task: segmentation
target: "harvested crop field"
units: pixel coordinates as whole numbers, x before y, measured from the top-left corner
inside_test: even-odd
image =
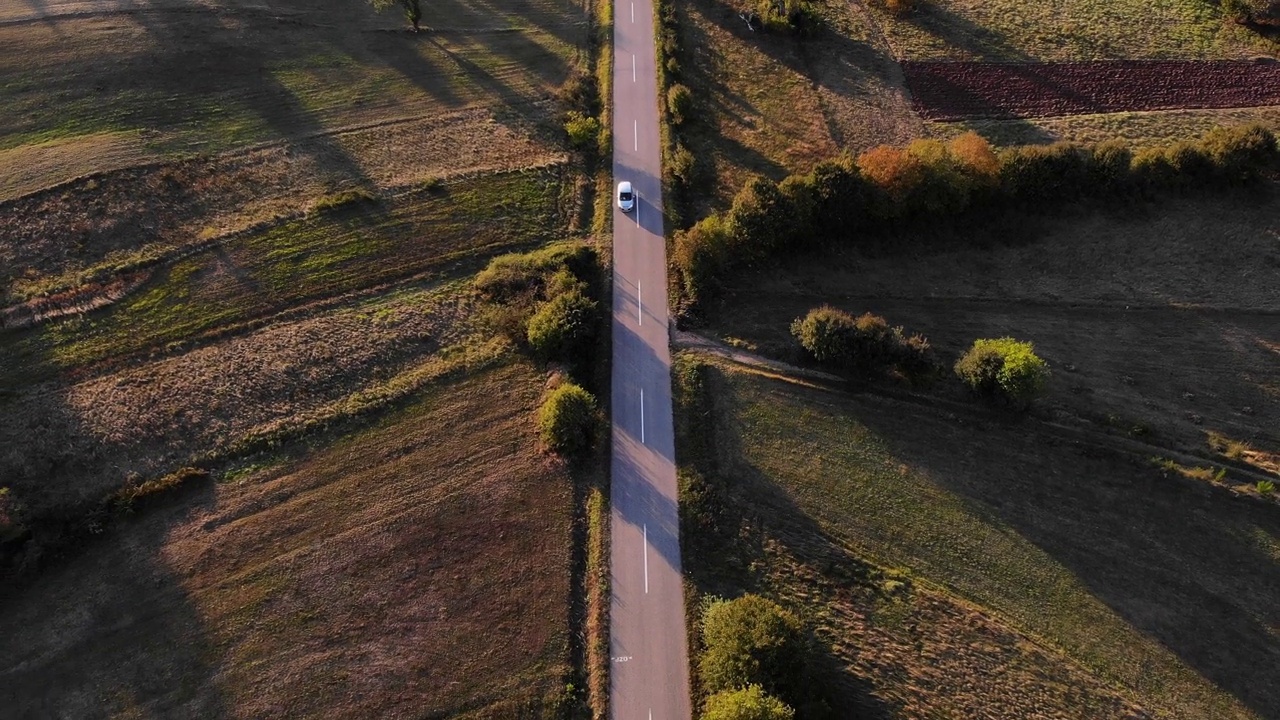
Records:
[[[928,120],[954,120],[972,117],[1037,117],[1188,108],[1229,108],[1280,105],[1280,62],[1184,61],[1106,61],[1045,63],[918,62],[901,62],[915,110]]]
[[[89,717],[307,717],[378,718],[547,716],[563,692],[569,667],[572,480],[566,470],[539,453],[530,421],[542,390],[542,375],[526,364],[516,362],[430,385],[419,399],[371,427],[326,440],[323,450],[297,443],[172,497],[112,529],[78,558],[35,579],[17,596],[0,589],[0,700],[6,718]]]

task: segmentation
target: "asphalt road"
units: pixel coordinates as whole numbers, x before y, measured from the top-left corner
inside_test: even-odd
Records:
[[[616,0],[614,19],[614,183],[629,179],[638,196],[636,210],[623,214],[614,202],[611,520],[610,708],[614,720],[688,720],[691,716],[679,535],[671,392],[665,246],[662,223],[660,145],[653,0]]]

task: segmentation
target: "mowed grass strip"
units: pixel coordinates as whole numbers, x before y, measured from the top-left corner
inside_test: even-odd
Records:
[[[714,419],[724,439],[721,462],[727,473],[776,486],[822,529],[878,564],[910,568],[914,575],[992,610],[1065,653],[1107,683],[1172,717],[1271,718],[1280,708],[1280,697],[1265,676],[1279,649],[1268,609],[1280,592],[1280,514],[1273,505],[1234,502],[1113,459],[1064,447],[1025,429],[996,423],[960,424],[910,406],[798,386],[739,371],[725,371]]]
[[[1036,60],[1149,59],[1161,58],[1210,59],[1242,59],[1258,54],[1274,55],[1280,46],[1250,30],[1224,19],[1216,3],[1199,0],[1171,0],[1155,3],[1144,0],[1063,0],[1049,4],[1030,0],[928,0],[914,3],[917,10],[899,19],[886,12],[881,0],[860,0],[873,8],[899,59],[982,60],[997,62]]]
[[[445,185],[442,190],[426,190],[380,203],[356,203],[242,237],[162,269],[140,290],[102,312],[61,321],[8,337],[0,348],[0,385],[42,378],[61,370],[158,347],[316,299],[330,297],[457,263],[480,259],[519,246],[554,240],[562,224],[558,205],[564,179],[559,169],[490,175]]]
[[[565,469],[539,454],[531,421],[542,390],[542,378],[531,366],[516,362],[428,389],[422,398],[374,425],[323,447],[286,447],[268,469],[229,474],[172,505],[112,531],[76,560],[41,576],[18,597],[0,597],[0,675],[6,678],[6,715],[73,717],[140,714],[191,717],[444,717],[489,707],[492,717],[539,716],[552,712],[568,672],[572,481]]]

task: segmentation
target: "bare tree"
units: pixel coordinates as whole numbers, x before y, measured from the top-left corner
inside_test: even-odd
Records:
[[[381,11],[393,6],[397,6],[401,7],[406,18],[412,25],[414,32],[420,31],[420,21],[422,16],[420,0],[369,0],[375,9]]]

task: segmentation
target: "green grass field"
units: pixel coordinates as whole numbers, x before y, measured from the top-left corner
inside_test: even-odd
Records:
[[[728,490],[730,513],[742,514],[765,536],[763,563],[766,586],[803,609],[832,643],[838,663],[847,663],[899,717],[919,717],[921,704],[945,715],[982,711],[1008,717],[1115,717],[1110,692],[1167,717],[1269,717],[1280,701],[1263,678],[1276,647],[1266,609],[1277,591],[1280,515],[1273,504],[1234,503],[1148,469],[1053,441],[1028,427],[997,422],[961,423],[919,406],[811,387],[724,366],[712,371],[716,463]],[[951,664],[959,650],[937,635],[922,601],[906,607],[839,594],[842,563],[806,549],[825,541],[849,554],[844,567],[857,576],[860,562],[907,570],[899,578],[986,609],[968,628],[1005,623],[1029,637],[1021,641],[991,639],[1006,660]],[[914,685],[931,664],[952,669],[928,688]],[[898,641],[875,645],[877,632],[900,633],[907,630],[906,652]],[[1025,662],[1042,667],[1030,678],[1008,670]],[[1017,698],[1041,697],[1032,711]],[[804,570],[778,568],[790,557]],[[1061,683],[1078,686],[1078,693],[1061,694]],[[1088,679],[1072,680],[1079,667]],[[971,650],[982,656],[980,637]]]

